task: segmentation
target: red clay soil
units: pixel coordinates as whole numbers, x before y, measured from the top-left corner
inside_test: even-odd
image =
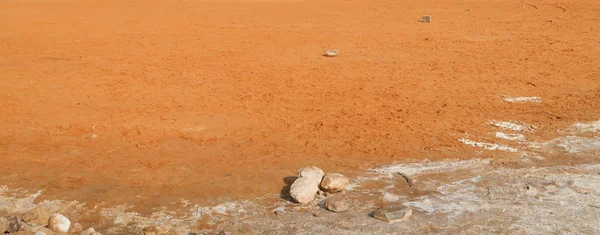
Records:
[[[56,198],[114,205],[124,203],[149,208],[183,199],[200,202],[220,197],[245,198],[280,192],[284,177],[294,174],[298,167],[315,164],[329,171],[345,172],[408,159],[475,158],[475,150],[457,141],[462,137],[493,141],[488,120],[519,120],[537,126],[538,133],[548,133],[576,121],[600,120],[600,3],[596,0],[444,0],[268,1],[240,0],[174,1],[160,0],[112,1],[73,0],[0,0],[0,185],[44,191],[43,198]],[[539,96],[542,103],[515,104],[500,101],[503,96]],[[340,57],[330,58],[321,56],[326,49],[339,49]],[[418,22],[423,15],[433,15],[432,24]]]

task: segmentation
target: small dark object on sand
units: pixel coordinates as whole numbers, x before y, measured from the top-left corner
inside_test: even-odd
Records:
[[[399,175],[403,177],[406,181],[409,187],[412,187],[414,183],[412,179],[407,176],[407,175],[400,172],[398,172]]]

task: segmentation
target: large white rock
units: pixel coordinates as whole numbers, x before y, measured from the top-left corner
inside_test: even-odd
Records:
[[[325,191],[331,193],[339,192],[340,191],[344,189],[349,183],[350,182],[348,178],[341,174],[335,173],[328,173],[328,174],[324,176],[320,184],[321,188]]]
[[[313,200],[319,189],[319,182],[313,177],[301,177],[296,179],[292,185],[291,184],[290,193],[291,197],[295,199],[299,203],[305,204]]]
[[[71,224],[70,220],[66,217],[60,214],[53,214],[49,217],[48,222],[48,228],[56,232],[65,232],[65,233],[69,231]]]
[[[316,179],[320,182],[324,175],[324,171],[319,168],[315,166],[311,166],[307,167],[304,167],[298,170],[298,176],[301,177],[312,177]]]

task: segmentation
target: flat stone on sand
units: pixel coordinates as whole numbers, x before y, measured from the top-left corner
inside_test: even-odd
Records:
[[[412,209],[402,205],[389,205],[381,208],[375,211],[373,215],[375,219],[381,220],[387,222],[395,222],[402,221],[406,220],[412,216]]]
[[[325,207],[329,210],[335,212],[341,212],[346,211],[349,209],[348,204],[346,200],[343,196],[338,194],[327,198],[325,202]]]
[[[339,54],[340,53],[336,50],[329,50],[325,52],[324,55],[324,56],[329,57],[337,57]]]

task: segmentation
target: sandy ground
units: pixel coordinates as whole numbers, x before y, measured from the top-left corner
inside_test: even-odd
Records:
[[[25,190],[0,189],[0,211],[10,215],[19,215],[36,208],[63,213],[86,226],[92,226],[106,234],[140,234],[143,227],[159,224],[169,231],[164,234],[397,234],[600,234],[600,221],[597,216],[600,211],[600,134],[600,121],[590,123],[579,123],[556,133],[556,137],[543,142],[536,142],[528,139],[535,134],[534,130],[510,130],[517,125],[489,128],[509,134],[525,136],[522,140],[511,140],[509,145],[498,145],[515,149],[511,157],[493,158],[477,158],[468,160],[450,159],[435,161],[414,160],[356,172],[343,195],[351,205],[349,211],[337,213],[323,209],[324,196],[319,196],[311,203],[304,205],[293,203],[285,190],[278,194],[272,194],[250,200],[224,200],[219,203],[200,205],[186,201],[175,211],[164,207],[150,215],[146,215],[130,211],[131,206],[101,207],[90,209],[83,202],[52,200],[39,201],[40,192],[30,194]],[[407,222],[385,223],[371,217],[372,212],[382,205],[401,204],[413,209],[413,215]],[[412,187],[397,173],[403,173],[414,182]],[[495,144],[487,143],[479,147],[485,152],[485,148]]]
[[[131,206],[130,211],[149,215],[162,207],[177,208],[187,203],[202,205],[228,200],[251,200],[280,191],[285,185],[284,179],[301,166],[313,165],[350,175],[385,164],[423,159],[433,160],[511,157],[510,151],[477,151],[477,145],[495,149],[496,133],[490,130],[490,120],[518,120],[536,128],[531,140],[541,142],[556,137],[556,130],[566,129],[574,123],[596,121],[600,116],[600,33],[598,29],[600,4],[594,0],[515,1],[511,0],[337,1],[133,1],[9,0],[0,2],[0,144],[1,186],[41,193],[35,201],[56,200],[86,202],[85,208]],[[339,49],[340,57],[327,58],[320,55],[327,49]],[[432,24],[418,22],[425,13],[433,16]]]

